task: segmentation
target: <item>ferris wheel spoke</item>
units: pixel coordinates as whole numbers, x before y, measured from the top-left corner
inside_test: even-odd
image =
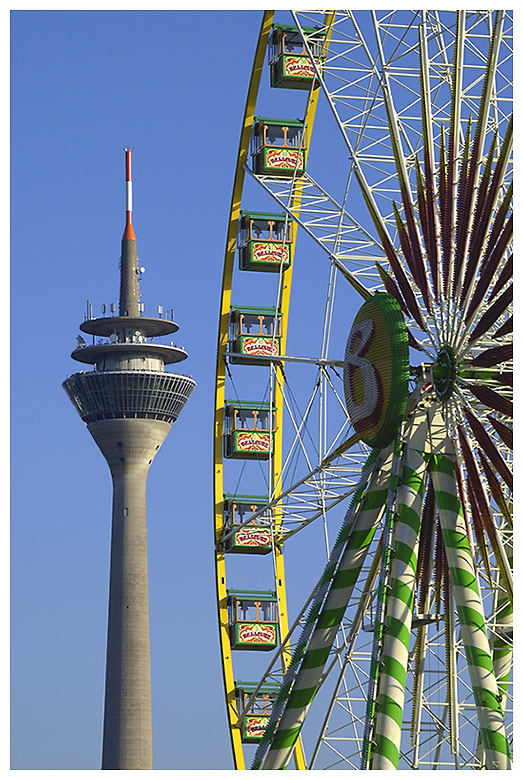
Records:
[[[490,367],[479,362],[493,357],[498,353],[490,353],[482,359],[481,355],[489,350],[502,347],[506,348],[512,346],[512,338],[504,339],[503,335],[510,335],[510,327],[509,332],[502,335],[503,340],[500,344],[496,331],[484,334],[473,341],[469,340],[464,346],[453,346],[456,364],[459,365],[458,377],[463,380],[478,379],[482,381],[492,379],[501,373],[512,368],[512,357],[508,350],[499,353],[502,358],[505,354],[509,356],[504,360],[500,360],[498,364],[493,363],[492,367],[497,365],[501,367],[490,371],[485,370]],[[512,315],[512,304],[509,304],[504,313]],[[506,328],[507,319],[499,329]],[[496,326],[495,323],[489,327],[493,330]],[[461,342],[466,341],[466,332]],[[473,363],[477,359],[479,359],[477,363]]]
[[[513,331],[513,316],[511,315],[505,322],[492,336],[493,339],[498,339],[503,338],[507,336],[512,337]]]
[[[335,294],[337,277],[335,264],[331,263],[324,313],[321,345],[320,354],[322,358],[326,359],[328,355],[332,324],[332,320],[334,308]],[[325,371],[320,378],[324,381]]]
[[[485,312],[481,317],[474,328],[469,337],[469,347],[489,330],[512,303],[513,297],[513,286],[511,285],[491,304],[490,304]]]
[[[475,217],[472,229],[470,248],[461,295],[461,302],[465,309],[473,289],[473,280],[483,253],[482,271],[489,268],[489,284],[497,267],[492,264],[486,265],[496,245],[499,241],[506,223],[512,197],[512,183],[508,186],[495,215],[490,233],[487,240],[487,231],[492,219],[496,203],[503,190],[504,182],[504,175],[512,144],[512,119],[511,119],[494,174],[491,175],[492,157],[494,149],[494,138],[491,151],[486,162],[483,176],[479,190]],[[500,244],[502,253],[505,245]],[[487,191],[491,179],[493,181]]]
[[[481,386],[463,382],[463,386],[467,388],[484,406],[491,410],[496,411],[505,416],[511,418],[513,417],[513,405],[511,400],[497,392],[486,386]]]
[[[495,418],[491,415],[488,415],[487,418],[505,445],[511,450],[513,449],[513,430],[499,420]]]
[[[421,114],[425,176],[425,191],[424,206],[421,210],[420,216],[424,232],[424,239],[430,266],[432,281],[432,287],[436,301],[440,300],[439,295],[442,285],[441,269],[439,259],[439,243],[437,239],[439,228],[437,212],[435,206],[435,175],[436,167],[434,153],[432,105],[430,86],[429,63],[427,44],[427,27],[425,14],[423,14],[423,21],[419,28],[420,73]],[[423,191],[421,180],[418,190]]]
[[[390,263],[403,297],[410,312],[422,330],[428,330],[422,314],[394,248],[385,223],[373,195],[372,190],[364,176],[359,157],[347,135],[347,123],[342,121],[337,108],[337,104],[327,87],[322,73],[317,69],[317,75],[337,122],[349,151],[349,156],[352,161],[354,172],[364,199],[386,255]],[[393,122],[392,105],[387,104],[387,93],[385,93],[385,100],[390,116],[388,131],[394,135],[397,122]],[[393,146],[397,162],[396,173],[398,168],[403,171],[402,163],[404,159],[400,155],[399,139]],[[421,251],[418,237],[417,244],[415,241],[413,252],[415,261],[421,269]],[[414,222],[409,219],[410,237],[411,242],[414,232],[418,236]],[[408,186],[406,173],[402,180],[402,196]],[[369,53],[361,34],[359,40],[363,49]],[[422,289],[425,289],[420,272],[420,282]],[[295,16],[298,26],[300,21]],[[356,30],[359,35],[359,30],[356,26]],[[373,65],[370,70],[375,70]],[[420,252],[415,252],[418,247]]]
[[[401,248],[412,275],[417,285],[421,292],[426,309],[430,312],[432,307],[430,302],[427,276],[421,252],[421,247],[414,217],[412,204],[407,195],[402,192],[404,210],[406,214],[407,226],[403,223],[395,202],[393,202],[393,209]]]
[[[485,69],[485,78],[483,86],[471,156],[470,170],[471,184],[470,197],[467,202],[471,205],[470,213],[475,205],[473,194],[477,186],[480,172],[478,163],[482,156],[487,130],[488,119],[493,92],[495,85],[495,76],[497,69],[497,64],[500,48],[504,17],[504,11],[498,11],[495,18],[494,27],[491,37],[491,42]],[[502,153],[497,165],[498,173],[502,171],[506,163]],[[459,279],[456,279],[456,287],[459,287]],[[495,174],[493,184],[497,181]],[[487,210],[487,220],[490,221],[489,216]],[[483,209],[483,204],[480,204],[480,209]],[[481,222],[485,224],[485,217]],[[511,134],[509,129],[507,137]],[[473,239],[475,239],[473,227]]]
[[[365,297],[375,290],[379,283],[379,276],[374,270],[374,260],[382,258],[382,247],[370,233],[345,211],[343,207],[324,190],[308,173],[304,173],[299,182],[302,188],[302,199],[299,212],[289,205],[289,182],[284,181],[256,174],[246,167],[246,171],[293,219],[322,249],[359,293]],[[350,262],[351,268],[347,268],[342,261]]]
[[[455,481],[456,464],[453,446],[449,439],[438,444],[438,454],[432,454],[431,471],[453,590],[478,716],[483,744],[485,748],[487,769],[510,769],[510,751],[505,732],[502,712],[499,705],[498,688],[485,626],[483,606],[478,590],[468,538]]]
[[[450,292],[449,285],[453,278],[454,266],[454,250],[453,233],[455,221],[458,179],[457,175],[459,135],[460,131],[460,116],[463,70],[465,27],[465,11],[457,11],[456,26],[456,33],[453,64],[453,78],[451,90],[451,100],[447,165],[445,173],[445,188],[442,197],[443,204],[442,217],[442,235],[443,287],[445,295],[449,296]]]
[[[489,348],[478,354],[470,361],[470,365],[484,368],[488,368],[504,364],[512,360],[513,354],[513,347],[511,343]]]
[[[473,434],[480,448],[489,459],[496,470],[512,493],[513,485],[513,477],[509,467],[506,461],[500,453],[499,449],[495,445],[482,424],[470,409],[464,408],[463,412]],[[499,433],[500,431],[505,434],[506,427],[502,423],[498,423],[495,418],[489,417],[495,430]],[[508,436],[511,431],[507,429],[507,441],[511,441]]]
[[[486,561],[486,547],[484,537],[484,532],[488,536],[505,588],[511,600],[513,592],[512,574],[504,548],[497,529],[493,521],[488,501],[473,454],[470,442],[464,430],[458,425],[459,440],[467,472],[466,481],[468,495],[477,531],[476,538],[481,542],[482,554]]]
[[[510,361],[507,366],[502,366],[502,370],[497,370],[493,372],[490,378],[499,385],[500,385],[505,392],[513,393],[513,361]],[[511,370],[504,370],[509,369]]]
[[[275,372],[275,379],[280,391],[291,422],[294,429],[294,438],[289,450],[288,457],[281,470],[281,479],[283,479],[283,475],[287,465],[294,451],[295,447],[299,446],[307,464],[309,471],[313,471],[313,467],[303,440],[303,431],[307,432],[307,425],[309,414],[316,396],[319,390],[319,380],[315,383],[305,411],[301,416],[301,421],[298,425],[290,405],[288,397],[283,385],[277,373]],[[275,484],[274,489],[279,487]]]
[[[344,403],[332,381],[331,377],[327,371],[324,371],[324,375],[326,382],[337,402],[341,410],[346,414],[346,407]],[[334,447],[338,438],[341,434],[341,430],[336,437],[332,440],[329,451]],[[329,452],[324,453],[328,456]]]
[[[479,451],[478,454],[482,469],[490,489],[491,495],[508,525],[512,528],[512,516],[500,484],[497,479],[493,470],[482,451]]]
[[[490,302],[502,289],[507,282],[512,278],[513,272],[513,255],[511,254],[507,260],[500,273],[497,280],[492,289],[487,300]]]
[[[386,290],[390,294],[397,300],[404,314],[408,316],[409,310],[396,283],[389,273],[376,261],[376,266]]]
[[[431,309],[428,290],[428,280],[424,260],[422,255],[420,239],[416,222],[414,215],[413,200],[400,134],[401,125],[394,106],[388,71],[385,66],[383,50],[378,36],[378,49],[381,67],[380,72],[380,82],[386,110],[387,118],[399,188],[406,220],[406,227],[402,221],[395,203],[393,202],[394,215],[403,253],[413,277],[422,294],[427,310]],[[412,155],[415,150],[411,147],[408,151]],[[373,10],[373,17],[376,25],[376,16]]]
[[[502,258],[505,253],[512,238],[512,215],[507,221],[499,238],[490,255],[485,255],[485,259],[480,269],[480,276],[466,312],[465,319],[466,324],[470,323],[482,303],[486,293]]]
[[[363,196],[381,241],[384,250],[393,272],[400,291],[405,302],[406,307],[418,325],[423,331],[427,331],[427,327],[412,289],[384,224],[382,221],[373,199],[369,192],[362,190]],[[362,180],[358,179],[361,185]]]
[[[377,262],[375,263],[386,291],[396,299],[404,314],[408,316],[409,310],[404,301],[400,291],[394,280],[380,264]],[[433,360],[433,353],[417,340],[413,334],[411,328],[407,328],[409,346],[415,350],[425,352]],[[433,347],[437,347],[431,334],[429,330],[425,333]]]
[[[483,493],[480,501],[477,497],[472,486],[477,482],[468,475],[464,475],[460,460],[457,470],[457,476],[460,500],[464,516],[465,525],[474,530],[474,535],[484,569],[486,579],[491,589],[494,585],[485,535],[487,521],[485,515],[489,513],[488,506],[485,513],[485,503]],[[467,461],[467,447],[460,440],[456,444],[456,451],[461,459]],[[467,490],[468,504],[465,495],[465,485]]]
[[[462,164],[457,193],[449,191],[449,181],[456,187],[457,137],[459,130],[458,108],[461,104],[461,88],[456,75],[462,71],[457,67],[458,61],[463,59],[463,37],[461,41],[461,49],[458,51],[459,34],[456,41],[454,77],[447,171],[439,177],[441,185],[445,187],[445,194],[440,196],[442,204],[442,222],[444,253],[443,262],[444,274],[447,278],[446,288],[451,290],[453,299],[465,297],[463,291],[469,288],[479,260],[479,251],[482,245],[482,238],[490,222],[491,214],[500,182],[500,174],[508,159],[508,154],[500,155],[491,186],[487,192],[496,140],[495,132],[479,190],[479,195],[475,197],[480,171],[480,161],[486,134],[488,116],[499,47],[499,32],[502,27],[503,17],[498,14],[496,18],[495,33],[492,37],[473,143],[470,162],[468,132],[462,156]],[[450,242],[451,232],[454,228],[454,209],[457,201],[457,216],[455,244]],[[477,202],[476,212],[470,235],[471,216]],[[470,237],[470,243],[467,263],[464,257]],[[466,12],[458,12],[463,26]],[[458,312],[455,308],[453,323]],[[465,285],[463,288],[463,276],[465,276]],[[506,144],[507,153],[510,144]],[[452,285],[448,288],[450,278]]]
[[[514,331],[514,320],[511,312],[510,316],[505,321],[492,335],[492,339],[501,339],[507,336],[511,338]]]
[[[507,248],[512,236],[512,223],[507,218],[512,196],[512,185],[510,185],[497,211],[486,246],[482,254],[482,248],[484,243],[486,230],[491,217],[490,209],[485,218],[484,217],[481,233],[478,228],[479,238],[473,233],[464,283],[461,295],[463,310],[467,309],[466,322],[470,321],[476,311],[496,273],[499,263]],[[479,279],[475,287],[472,283],[481,258],[481,253],[483,257],[481,265]]]

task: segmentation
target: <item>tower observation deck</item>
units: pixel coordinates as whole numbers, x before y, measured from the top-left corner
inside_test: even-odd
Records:
[[[191,377],[166,371],[164,366],[186,360],[187,354],[182,348],[153,340],[176,332],[179,326],[168,318],[142,316],[139,289],[139,269],[135,234],[132,222],[132,151],[125,148],[127,201],[125,229],[122,240],[119,311],[117,315],[97,318],[88,317],[79,327],[82,332],[93,336],[93,344],[87,344],[79,337],[79,345],[70,355],[77,361],[91,365],[93,369],[73,374],[62,384],[108,463],[113,481],[113,504],[102,769],[152,769],[151,695],[146,513],[146,480],[151,463],[196,385]]]

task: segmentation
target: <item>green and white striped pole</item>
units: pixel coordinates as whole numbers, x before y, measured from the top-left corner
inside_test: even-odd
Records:
[[[500,705],[504,712],[506,711],[506,699],[512,666],[513,646],[513,607],[501,580],[498,585],[499,589],[497,601],[494,606],[494,625],[491,630],[490,639],[494,671],[499,690]],[[483,764],[485,754],[481,736],[479,736],[476,754],[478,761]],[[512,568],[512,543],[505,542],[508,561]]]
[[[420,436],[426,437],[428,430],[425,416],[415,422],[407,447],[397,498],[397,518],[394,528],[393,546],[389,590],[387,594],[380,674],[371,751],[371,769],[376,770],[398,769],[405,690],[413,606],[416,588],[416,574],[420,527],[426,472],[426,460],[424,453],[412,448],[412,442]]]
[[[354,517],[345,547],[304,655],[291,692],[286,701],[280,721],[275,731],[263,769],[285,769],[289,762],[307,712],[315,694],[332,645],[377,527],[380,516],[385,505],[392,460],[392,455],[388,449],[381,454],[387,453],[387,457],[363,496],[360,507]],[[254,763],[252,768],[259,768]]]
[[[513,625],[513,608],[509,599],[505,596],[500,600],[495,620],[496,626],[493,641],[493,662],[495,675],[498,682],[501,706],[505,710],[506,698],[512,665],[513,645],[512,637]]]
[[[343,523],[319,582],[317,590],[305,619],[304,624],[285,674],[276,700],[272,708],[269,720],[258,746],[251,766],[252,770],[259,770],[266,752],[274,735],[278,721],[284,708],[310,637],[317,619],[340,558],[354,523],[354,518],[369,486],[373,483],[374,475],[379,472],[386,454],[377,450],[373,450],[364,465],[360,480],[348,507]]]
[[[502,708],[505,709],[506,699],[512,665],[513,645],[512,635],[513,631],[513,606],[501,580],[499,584],[500,589],[498,601],[496,606],[495,623],[492,642],[494,671],[500,691]],[[505,540],[505,547],[509,564],[512,568],[513,557],[512,546],[512,539]]]
[[[383,637],[386,595],[390,578],[390,565],[392,553],[393,535],[395,519],[395,507],[402,464],[403,444],[401,435],[398,434],[393,445],[393,461],[389,483],[383,530],[381,564],[376,601],[373,643],[370,667],[362,751],[360,769],[365,770],[369,768],[370,758],[370,743],[374,720],[379,673],[380,658]]]
[[[482,743],[485,751],[486,769],[510,769],[511,763],[510,750],[505,731],[503,712],[500,701],[500,694],[487,635],[482,601],[478,590],[472,557],[456,482],[456,458],[451,440],[447,438],[440,441],[431,459],[430,468],[450,573],[453,592],[477,711]]]

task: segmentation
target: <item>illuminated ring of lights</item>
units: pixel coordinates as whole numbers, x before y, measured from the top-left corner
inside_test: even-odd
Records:
[[[408,335],[403,314],[397,301],[387,293],[376,293],[364,303],[357,314],[347,341],[344,360],[344,390],[348,411],[355,430],[370,447],[384,447],[392,441],[405,415],[408,391],[409,367]]]

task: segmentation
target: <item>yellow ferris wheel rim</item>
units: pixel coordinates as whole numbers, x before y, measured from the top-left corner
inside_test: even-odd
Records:
[[[275,11],[264,11],[256,46],[243,117],[232,194],[227,233],[223,271],[216,357],[213,457],[213,482],[216,592],[222,669],[226,701],[227,715],[235,770],[246,769],[235,696],[235,687],[230,640],[228,630],[226,571],[225,560],[226,555],[219,545],[223,530],[223,453],[222,449],[225,394],[226,366],[225,354],[227,345],[233,271],[246,162],[263,64]],[[280,636],[285,637],[288,631],[288,621],[283,549],[277,545],[274,550],[275,570],[275,587],[277,598]],[[297,230],[294,230],[290,250],[290,266],[283,271],[279,308],[282,314],[281,339],[281,355],[285,353],[293,264]],[[282,426],[283,408],[281,387],[275,382],[274,401],[276,420],[274,436],[273,483],[276,487],[280,479],[282,468]],[[304,122],[308,129],[307,147],[304,152],[306,162],[320,90],[318,84],[309,95]],[[306,770],[306,765],[301,742],[298,742],[294,753],[295,769]],[[325,43],[327,48],[336,11],[327,11],[326,16],[327,33]],[[291,207],[294,214],[298,215],[301,201],[301,188],[298,183]],[[283,663],[289,660],[288,652],[282,656]]]

